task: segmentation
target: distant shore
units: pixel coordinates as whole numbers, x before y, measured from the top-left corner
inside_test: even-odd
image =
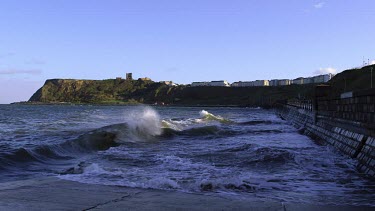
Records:
[[[93,106],[135,106],[144,105],[148,106],[167,107],[229,107],[250,108],[261,108],[260,106],[256,106],[236,105],[220,105],[222,104],[214,105],[210,105],[190,104],[167,104],[163,105],[157,104],[152,104],[132,103],[80,103],[60,102],[51,102],[47,103],[41,102],[14,102],[10,104],[13,105],[59,105],[74,106],[78,105]]]
[[[163,83],[155,82],[148,80],[125,80],[109,79],[105,80],[51,79],[46,80],[45,84],[33,94],[27,102],[20,102],[19,104],[55,105],[68,104],[111,105],[132,105],[136,104],[185,106],[216,107],[271,107],[280,102],[292,99],[306,99],[310,100],[314,99],[317,86],[329,86],[330,90],[326,92],[327,97],[334,98],[339,98],[342,93],[347,92],[369,89],[372,65],[357,69],[346,70],[338,74],[326,83],[319,84],[296,84],[280,86],[260,86],[238,87],[206,86],[190,87],[192,86],[169,86]]]

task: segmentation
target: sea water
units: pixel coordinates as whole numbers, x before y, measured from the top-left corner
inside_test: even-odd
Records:
[[[340,153],[330,146],[320,144],[299,132],[287,122],[279,118],[274,111],[257,108],[213,108],[179,107],[115,106],[57,106],[0,105],[0,187],[2,182],[45,177],[57,177],[61,179],[93,184],[111,185],[151,189],[158,189],[205,194],[217,194],[260,199],[268,199],[284,202],[323,204],[374,205],[375,183],[356,170],[356,161]]]

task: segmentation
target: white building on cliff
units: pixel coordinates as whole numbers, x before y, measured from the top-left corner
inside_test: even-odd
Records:
[[[230,85],[227,81],[223,80],[221,80],[219,81],[203,82],[194,82],[190,85],[193,87],[202,86],[216,86],[229,87]]]

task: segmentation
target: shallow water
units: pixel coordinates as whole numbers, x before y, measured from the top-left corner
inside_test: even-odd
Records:
[[[100,184],[206,193],[233,195],[237,197],[254,197],[260,199],[271,199],[276,201],[327,204],[373,205],[373,199],[375,195],[375,183],[357,172],[355,161],[341,154],[329,146],[319,145],[276,116],[272,110],[248,108],[200,108],[178,107],[100,106],[46,106],[0,105],[0,182],[48,176],[87,183]]]

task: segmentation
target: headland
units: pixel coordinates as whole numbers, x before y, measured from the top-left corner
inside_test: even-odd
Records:
[[[360,90],[370,88],[370,71],[375,65],[371,65],[358,69],[352,69],[344,71],[336,75],[328,82],[303,84],[304,81],[312,78],[295,79],[293,84],[273,86],[274,85],[260,86],[233,86],[229,87],[225,86],[206,86],[176,85],[171,82],[155,82],[148,78],[140,78],[136,80],[129,78],[124,79],[120,78],[101,80],[54,79],[47,80],[41,88],[35,92],[26,104],[89,104],[112,105],[144,104],[198,106],[216,106],[273,107],[279,102],[294,99],[312,100],[315,93],[315,87],[320,84],[329,85],[331,88],[329,95],[333,97],[339,96],[342,92]]]

